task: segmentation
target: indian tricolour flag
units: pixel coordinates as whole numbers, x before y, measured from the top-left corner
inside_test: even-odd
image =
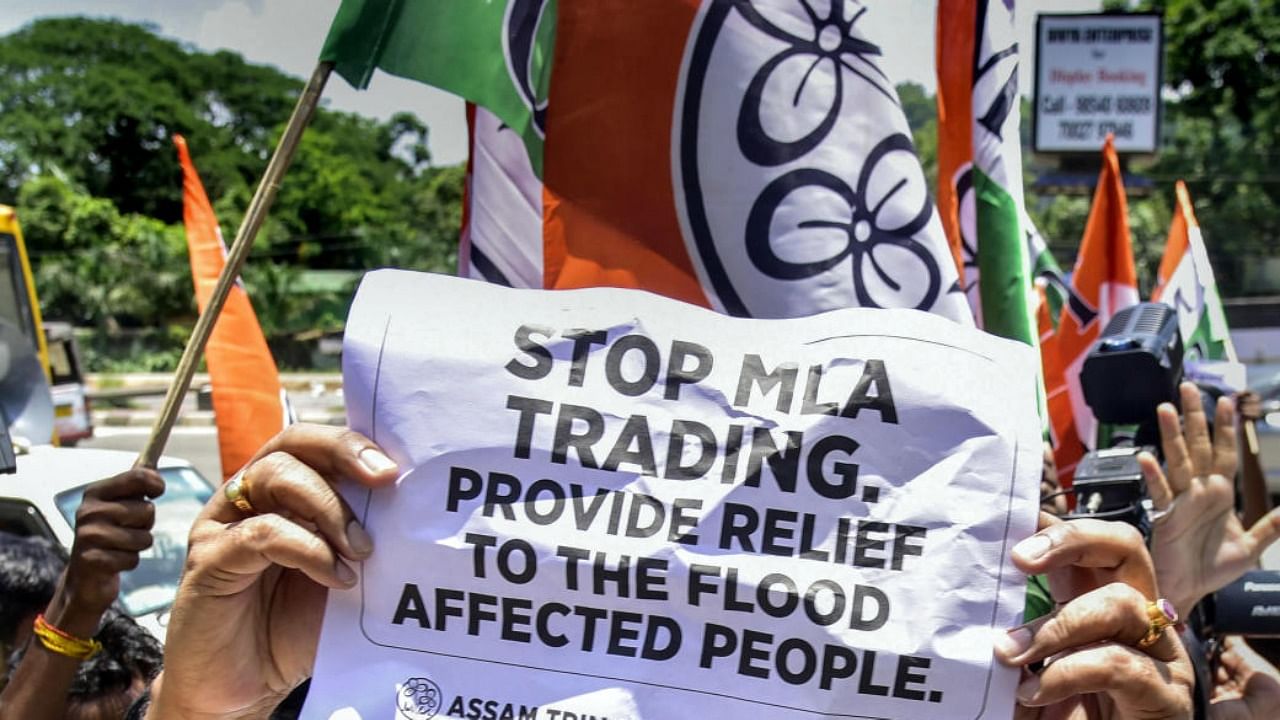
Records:
[[[1031,283],[1033,268],[1029,252],[1034,250],[1041,263],[1048,257],[1037,234],[1024,219],[1018,80],[1019,48],[1014,36],[1012,0],[940,0],[937,12],[937,46],[939,154],[939,201],[943,222],[960,270],[968,301],[978,325],[991,333],[1037,345],[1036,296]]]
[[[1176,205],[1163,258],[1158,270],[1157,285],[1152,294],[1152,301],[1165,303],[1176,310],[1187,357],[1192,360],[1236,360],[1222,303],[1197,219],[1185,184],[1180,179],[1176,184]]]
[[[354,85],[364,86],[375,68],[439,86],[470,101],[471,146],[461,272],[516,286],[563,288],[606,286],[641,288],[735,315],[785,318],[848,306],[918,308],[967,322],[970,314],[892,82],[879,66],[880,43],[865,31],[871,13],[894,13],[893,3],[816,0],[500,0],[488,2],[387,2],[344,0],[321,56]]]

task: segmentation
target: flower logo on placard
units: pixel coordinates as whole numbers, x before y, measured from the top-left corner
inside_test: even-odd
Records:
[[[439,686],[429,678],[421,677],[413,677],[397,685],[396,701],[399,714],[408,720],[429,720],[437,715],[443,705],[443,695]]]
[[[930,308],[936,299],[942,282],[939,268],[927,248],[912,237],[927,226],[933,211],[919,164],[892,162],[893,153],[908,153],[914,161],[911,141],[904,135],[894,133],[873,147],[858,177],[856,188],[851,188],[840,178],[821,169],[799,168],[777,177],[761,193],[751,210],[747,224],[746,247],[749,258],[763,274],[782,280],[798,280],[820,274],[851,257],[855,293],[860,305],[868,307],[899,307]],[[837,195],[848,209],[847,217],[818,218],[799,221],[797,230],[839,231],[846,238],[842,249],[827,258],[798,262],[783,259],[773,246],[775,213],[789,198],[802,205],[813,192]],[[895,278],[905,275],[916,284],[908,287]]]

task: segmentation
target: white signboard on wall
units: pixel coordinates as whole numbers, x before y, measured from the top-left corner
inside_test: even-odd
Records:
[[[1037,152],[1098,152],[1109,133],[1114,135],[1116,149],[1122,153],[1153,153],[1158,149],[1159,135],[1162,35],[1161,16],[1148,14],[1096,15],[1040,15],[1037,20],[1034,147]]]

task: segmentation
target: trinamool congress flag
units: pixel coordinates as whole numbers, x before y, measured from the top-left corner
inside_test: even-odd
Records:
[[[1065,376],[1057,334],[1057,324],[1058,320],[1053,311],[1053,297],[1055,292],[1044,278],[1038,277],[1033,284],[1038,297],[1037,308],[1037,327],[1041,358],[1041,376],[1047,393],[1049,388],[1057,388],[1065,385]],[[1046,396],[1046,409],[1050,414],[1050,432],[1056,441],[1056,433],[1053,424],[1052,409]],[[1064,415],[1062,419],[1066,420],[1070,417]]]
[[[1188,359],[1221,360],[1235,360],[1224,310],[1207,252],[1190,197],[1184,182],[1180,180],[1176,184],[1176,204],[1164,254],[1158,271],[1157,285],[1152,294],[1152,301],[1165,303],[1177,311],[1180,329]]]
[[[1062,309],[1056,335],[1061,371],[1056,378],[1046,378],[1050,419],[1054,437],[1055,457],[1060,480],[1068,488],[1076,465],[1087,449],[1094,447],[1097,423],[1084,398],[1080,380],[1080,372],[1087,353],[1113,315],[1118,311],[1139,301],[1136,272],[1131,245],[1126,196],[1113,138],[1108,136],[1103,149],[1103,164],[1071,280],[1071,292]]]
[[[489,108],[526,144],[534,166],[540,168],[546,109],[546,95],[551,45],[555,28],[555,0],[507,0],[483,2],[424,2],[412,0],[344,0],[333,22],[320,57],[333,63],[335,71],[358,89],[367,87],[376,69],[443,88]]]
[[[943,224],[960,270],[967,297],[978,326],[992,333],[1037,346],[1036,299],[1031,282],[1030,244],[1040,237],[1024,222],[1018,81],[1018,45],[1014,38],[1013,3],[1000,0],[940,0],[937,13],[939,203]]]
[[[1038,304],[1047,304],[1052,326],[1055,332],[1060,315],[1062,306],[1066,303],[1071,291],[1066,278],[1043,237],[1024,209],[1021,225],[1026,241],[1027,255],[1030,266],[1033,285],[1043,286],[1036,290]]]
[[[366,84],[374,67],[436,85],[472,101],[470,165],[461,272],[512,285],[560,289],[603,285],[644,289],[739,316],[790,317],[850,306],[918,308],[968,323],[970,314],[893,85],[879,65],[880,44],[865,31],[870,12],[894,12],[893,5],[821,0],[502,0],[491,2],[427,3],[344,0],[321,55],[354,85]]]
[[[243,467],[265,443],[293,420],[291,409],[280,381],[276,365],[245,289],[237,282],[216,322],[205,353],[210,379],[223,478],[229,478]],[[184,220],[194,286],[198,307],[203,313],[225,264],[226,249],[216,217],[182,136],[175,134],[174,139],[183,173]]]

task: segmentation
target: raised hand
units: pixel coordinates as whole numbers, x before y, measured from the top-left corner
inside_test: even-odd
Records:
[[[342,477],[372,488],[395,481],[398,469],[371,440],[346,429],[295,424],[270,441],[243,471],[210,500],[192,528],[186,570],[176,598],[167,633],[165,670],[152,686],[153,701],[146,718],[186,718],[264,717],[293,687],[311,675],[327,589],[352,587],[357,577],[350,563],[369,557],[372,541],[332,485]]]
[[[136,468],[96,482],[87,488],[77,511],[73,547],[57,588],[44,612],[45,621],[60,631],[82,639],[90,639],[96,634],[103,614],[116,599],[120,588],[120,573],[138,566],[140,552],[151,546],[154,508],[149,499],[159,496],[164,490],[163,480],[154,470]],[[0,695],[0,720],[53,720],[64,717],[68,694],[81,659],[48,649],[38,640],[32,640],[24,657]]]
[[[1234,477],[1238,463],[1232,400],[1221,398],[1217,404],[1212,438],[1197,388],[1189,382],[1180,387],[1183,416],[1181,428],[1177,412],[1171,404],[1161,404],[1157,412],[1166,464],[1165,471],[1150,453],[1138,456],[1157,515],[1153,525],[1151,552],[1161,593],[1172,602],[1183,616],[1202,598],[1226,585],[1257,564],[1262,552],[1280,536],[1280,510],[1273,511],[1246,530],[1234,510]]]
[[[87,636],[94,634],[102,615],[119,594],[121,573],[138,566],[140,553],[151,546],[155,508],[149,500],[164,493],[164,482],[153,469],[136,468],[94,483],[86,489],[76,515],[74,541],[60,587],[50,607],[58,610],[66,631]]]

